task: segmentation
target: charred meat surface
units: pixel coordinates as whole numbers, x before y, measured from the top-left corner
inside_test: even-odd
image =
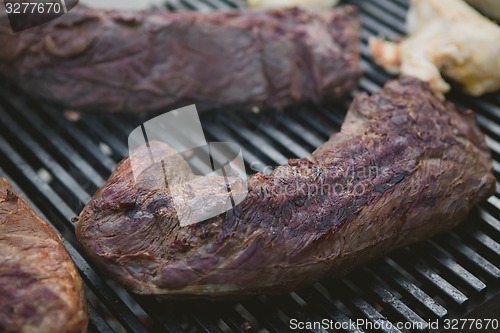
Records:
[[[196,104],[199,110],[221,107],[234,107],[244,109],[259,107],[283,107],[301,101],[324,103],[340,98],[354,88],[360,76],[358,44],[360,27],[358,13],[354,7],[346,6],[321,13],[314,13],[299,9],[286,9],[270,11],[256,11],[246,10],[208,13],[186,12],[173,13],[163,11],[139,12],[100,11],[78,6],[65,15],[46,24],[15,34],[11,33],[5,18],[0,30],[0,74],[16,83],[26,91],[60,103],[72,109],[89,110],[144,112]]]
[[[5,179],[0,178],[0,332],[9,333],[22,332],[53,333],[57,332],[74,333],[86,332],[88,319],[82,280],[78,274],[77,270],[58,235],[48,224],[41,220],[22,198],[17,195]]]
[[[153,183],[162,181],[161,168],[147,168],[135,182],[129,157],[122,161],[105,185],[100,189],[80,214],[77,226],[77,237],[91,258],[125,287],[136,293],[170,296],[229,296],[285,292],[329,275],[340,276],[366,262],[400,247],[423,240],[452,228],[464,219],[475,204],[495,193],[495,179],[491,171],[490,153],[471,111],[461,112],[453,104],[442,101],[434,95],[427,84],[412,78],[407,77],[388,83],[381,92],[369,96],[363,93],[356,97],[346,116],[341,132],[335,134],[308,158],[290,160],[287,165],[278,167],[271,175],[256,174],[248,180],[249,195],[233,210],[195,225],[180,228],[169,189]],[[133,153],[138,160],[147,160],[148,149],[140,148]],[[169,155],[171,148],[157,141],[152,147]]]

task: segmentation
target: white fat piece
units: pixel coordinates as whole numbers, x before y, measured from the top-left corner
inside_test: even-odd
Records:
[[[399,72],[403,75],[413,76],[429,83],[434,92],[441,97],[449,90],[449,86],[442,77],[441,73],[461,84],[466,92],[476,96],[500,89],[500,27],[476,11],[462,0],[412,0],[407,20],[408,37],[398,44],[386,41],[379,38],[372,38],[370,42],[370,49],[375,61],[391,73]]]

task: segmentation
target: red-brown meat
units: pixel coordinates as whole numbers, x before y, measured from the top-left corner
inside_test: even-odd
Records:
[[[86,302],[83,290],[83,284],[76,268],[57,233],[46,223],[39,218],[22,198],[15,193],[8,182],[0,177],[0,332],[7,333],[27,332],[48,333],[86,333],[88,320]]]
[[[144,112],[196,104],[199,110],[218,107],[235,107],[245,109],[256,107],[282,107],[302,101],[322,103],[342,97],[354,88],[360,76],[358,44],[360,27],[358,14],[354,7],[346,6],[319,14],[297,9],[266,11],[253,11],[247,10],[211,13],[154,11],[138,13],[103,11],[77,6],[65,15],[41,26],[13,34],[4,20],[0,28],[0,74],[17,84],[26,91],[75,109],[113,111]]]
[[[256,174],[248,181],[249,195],[233,210],[195,225],[180,227],[168,188],[159,186],[164,180],[161,167],[153,166],[134,181],[129,158],[122,161],[105,185],[100,189],[80,214],[76,236],[92,259],[123,285],[134,292],[143,294],[224,296],[284,292],[315,281],[329,274],[341,275],[366,262],[400,247],[417,242],[454,227],[465,218],[473,206],[494,193],[496,180],[491,171],[490,154],[471,111],[460,112],[453,104],[439,100],[425,84],[409,77],[387,83],[383,90],[370,96],[363,94],[357,96],[348,112],[340,133],[334,135],[308,158],[290,160],[287,165],[279,167],[270,175]],[[170,148],[159,142],[151,146],[158,152],[172,153]],[[147,149],[143,147],[135,152],[137,160],[148,160]]]

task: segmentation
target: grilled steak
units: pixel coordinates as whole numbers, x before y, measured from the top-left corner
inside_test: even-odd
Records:
[[[22,332],[53,333],[57,332],[78,333],[87,331],[87,320],[86,303],[81,279],[70,257],[57,233],[37,216],[24,200],[17,195],[5,179],[0,178],[0,332],[7,333]]]
[[[266,11],[235,11],[207,13],[186,12],[174,13],[158,11],[135,13],[112,11],[105,12],[78,6],[63,16],[44,25],[15,34],[11,33],[6,23],[0,29],[0,74],[12,80],[28,92],[59,102],[70,108],[115,111],[141,112],[196,104],[199,109],[222,107],[235,107],[245,109],[257,107],[282,107],[301,101],[325,103],[343,96],[355,86],[361,72],[358,61],[359,20],[356,8],[347,6],[319,14],[297,9]]]
[[[159,166],[148,168],[134,181],[129,157],[125,159],[80,214],[77,226],[77,237],[91,258],[125,287],[139,294],[225,296],[289,291],[330,274],[339,276],[366,262],[400,247],[417,242],[452,228],[465,218],[472,207],[495,192],[495,179],[491,171],[490,154],[471,111],[461,112],[451,103],[443,102],[432,93],[427,84],[410,77],[387,83],[382,92],[371,95],[358,94],[348,112],[340,133],[334,135],[308,158],[290,160],[288,164],[277,168],[271,175],[256,174],[248,180],[249,195],[232,210],[203,222],[185,227],[179,226],[169,189],[159,186],[163,178]],[[163,150],[166,157],[172,149],[157,141],[150,146],[158,153]],[[133,153],[136,160],[147,160],[148,149],[140,148]]]

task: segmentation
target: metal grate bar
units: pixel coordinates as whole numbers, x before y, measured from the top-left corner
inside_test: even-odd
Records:
[[[426,330],[428,326],[426,321],[417,314],[399,299],[396,296],[396,291],[389,287],[383,285],[377,281],[377,277],[371,272],[366,269],[362,269],[359,274],[352,276],[352,280],[365,291],[366,294],[371,295],[376,298],[380,305],[384,306],[384,312],[386,307],[392,310],[392,312],[405,321],[411,322],[420,323],[423,330]],[[371,276],[367,284],[365,276]]]
[[[44,193],[49,196],[52,200],[53,207],[57,207],[58,213],[67,216],[74,216],[73,212],[61,198],[53,191],[51,187],[41,180],[36,173],[22,157],[0,136],[0,153],[2,157],[2,166],[6,169],[18,169],[25,176],[24,181],[28,181],[32,188],[35,187],[37,191],[36,193]]]
[[[376,263],[370,265],[370,268],[375,269],[382,278],[392,284],[398,291],[402,293],[404,297],[412,303],[412,306],[420,310],[429,318],[444,318],[448,316],[448,311],[413,282],[404,275],[402,274],[403,269],[391,260],[385,258],[385,262],[380,264]]]
[[[214,316],[211,316],[205,312],[206,309],[201,308],[196,304],[192,304],[188,311],[189,311],[189,315],[194,321],[197,327],[203,332],[210,333],[214,332],[217,333],[224,333],[218,325],[218,318]]]
[[[380,9],[379,10],[390,13],[397,19],[395,23],[396,23],[398,27],[400,27],[402,22],[406,21],[406,16],[407,12],[406,7],[403,7],[390,0],[379,0],[377,1],[372,1],[371,4],[378,7]]]
[[[167,0],[166,3],[167,8],[173,11],[187,10],[191,10],[196,9],[190,5],[186,5],[183,0]]]
[[[221,10],[234,9],[234,6],[228,5],[230,4],[225,1],[221,0],[200,0],[202,1],[208,5],[213,10]]]
[[[409,1],[411,0],[393,0],[394,3],[397,4],[403,8],[405,8],[405,9],[409,7]]]
[[[269,309],[257,300],[242,301],[242,306],[255,316],[255,317],[269,332],[276,333],[284,332],[289,329],[288,325],[284,324],[276,313],[274,309]]]
[[[233,332],[248,333],[256,333],[259,331],[253,327],[251,323],[233,308],[229,305],[224,307],[224,309],[220,311],[222,314],[222,319],[228,326]]]
[[[412,305],[420,310],[430,318],[444,318],[448,316],[448,311],[420,288],[416,284],[409,280],[406,276],[402,274],[403,269],[389,259],[385,259],[383,263],[375,263],[369,266],[373,269],[385,280],[391,284],[406,297],[407,297],[412,301]]]
[[[285,116],[280,119],[280,124],[288,129],[290,132],[295,134],[295,137],[300,138],[303,142],[311,147],[315,148],[325,142],[314,133],[309,130],[304,126],[298,122],[291,119]]]
[[[97,168],[102,176],[106,176],[113,171],[117,161],[112,160],[109,156],[103,153],[89,136],[75,126],[68,126],[68,121],[61,116],[61,112],[56,108],[52,108],[39,102],[39,108],[35,109],[32,106],[30,112],[37,112],[41,114],[41,118],[46,122],[46,126],[50,128],[54,127],[60,129],[61,136],[70,144],[75,147],[76,150],[96,168]]]
[[[175,306],[172,306],[166,303],[164,304],[151,297],[136,295],[134,298],[140,306],[144,309],[148,309],[148,314],[156,325],[158,327],[163,329],[159,330],[162,332],[179,333],[185,332],[185,328],[181,324],[181,320],[175,316]]]
[[[324,282],[324,285],[334,298],[338,298],[356,314],[367,319],[371,322],[384,328],[382,332],[400,332],[385,317],[362,298],[356,288],[346,279]]]
[[[459,306],[466,306],[468,301],[468,297],[446,280],[433,268],[422,261],[415,258],[415,254],[405,250],[398,252],[394,255],[396,262],[410,272],[414,273],[428,283],[428,287],[435,288],[436,292],[452,303]]]
[[[208,0],[194,1],[190,2],[189,0],[166,0],[166,4],[168,9],[175,10],[197,10],[206,11],[218,9],[221,10],[228,9],[232,9],[246,7],[245,0]],[[202,3],[200,6],[200,2]]]
[[[253,125],[258,126],[258,130],[261,131],[268,137],[272,140],[279,143],[281,147],[289,152],[289,156],[304,157],[311,153],[305,149],[294,140],[289,137],[274,126],[269,125],[261,122],[254,117],[248,117],[248,122]]]
[[[50,132],[46,130],[44,122],[33,109],[28,111],[26,106],[21,104],[17,99],[10,98],[8,102],[11,105],[17,110],[16,114],[23,117],[18,121],[29,123],[31,128],[37,130],[37,134],[43,137],[43,141],[51,144],[51,150],[57,150],[64,158],[66,164],[72,164],[74,168],[75,168],[84,174],[86,180],[90,180],[95,187],[90,191],[94,191],[106,181],[102,178],[98,172],[94,170],[92,166],[88,163],[68,144],[60,137],[58,133]],[[5,100],[3,104],[8,104]]]
[[[246,140],[252,137],[252,132],[247,129],[239,129],[235,130],[230,128],[224,127],[218,124],[213,124],[214,130],[217,134],[217,137],[222,136],[227,138],[227,140],[231,140],[242,144],[243,151],[245,158],[252,156],[256,157],[255,161],[259,163],[263,163],[266,165],[276,165],[280,164],[278,161],[285,163],[287,161],[286,157],[275,148],[271,146],[266,146],[264,150],[259,148],[263,145],[267,145],[268,141],[261,137],[250,145]],[[276,154],[279,157],[276,159]]]
[[[379,24],[383,21],[385,27],[390,29],[393,34],[394,32],[401,35],[405,34],[406,30],[401,20],[387,12],[387,10],[384,10],[374,4],[376,2],[368,1],[355,1],[356,5],[357,5],[361,12],[365,12],[370,14],[370,16],[378,20]]]
[[[348,328],[343,331],[350,332],[363,332],[359,329],[356,329],[353,321],[340,310],[337,307],[333,299],[327,295],[328,291],[320,284],[318,282],[315,286],[307,288],[302,291],[299,291],[299,295],[309,304],[311,304],[315,313],[320,314],[324,314],[323,318],[331,318],[336,322],[344,325],[343,327]],[[317,291],[321,288],[321,292]]]
[[[89,333],[95,332],[106,333],[112,333],[114,332],[109,325],[99,314],[99,313],[91,303],[88,303],[89,327]]]
[[[450,234],[446,234],[439,237],[440,244],[445,244],[447,249],[449,249],[451,253],[456,254],[460,256],[467,262],[471,270],[477,272],[476,274],[484,274],[490,279],[496,280],[500,280],[500,269],[498,268],[482,256],[475,251],[469,246],[463,243]]]
[[[287,163],[288,158],[284,155],[275,147],[276,143],[266,138],[261,136],[257,137],[247,128],[242,126],[235,129],[230,128],[234,135],[240,137],[244,143],[250,144],[254,147],[259,150],[266,155],[271,160],[277,165],[282,165]],[[221,118],[225,123],[229,124],[233,123],[230,118],[222,114]]]
[[[498,237],[499,234],[500,236],[500,221],[495,218],[489,213],[485,210],[481,209],[479,209],[479,213],[481,218],[490,228],[494,230]]]
[[[480,280],[462,266],[451,256],[430,243],[426,243],[416,247],[416,249],[421,249],[420,253],[427,253],[427,257],[431,259],[440,269],[444,276],[446,272],[450,280],[461,284],[461,286],[471,292],[483,295],[486,290],[486,285]]]
[[[85,191],[65,169],[60,164],[53,160],[49,153],[44,150],[37,141],[32,138],[28,133],[9,116],[4,112],[0,112],[0,122],[3,135],[9,134],[18,141],[20,145],[25,147],[24,151],[31,151],[32,157],[36,157],[46,170],[50,171],[53,178],[61,182],[69,192],[72,192],[76,199],[82,202],[89,202],[90,196]]]
[[[249,150],[249,147],[241,146],[246,165],[248,171],[255,170],[261,172],[265,172],[265,166],[271,164],[268,160],[262,159],[257,157],[253,152]],[[227,142],[231,141],[233,142],[237,141],[226,128],[223,127],[218,124],[214,124],[207,128],[206,133],[211,137],[209,137],[211,141],[216,141]],[[254,149],[255,152],[261,156],[262,156],[262,153]],[[254,161],[249,166],[248,161]],[[241,144],[241,138],[240,141]]]
[[[99,138],[101,142],[106,142],[113,150],[117,152],[122,156],[128,156],[128,148],[124,142],[120,140],[114,135],[114,131],[111,131],[105,128],[100,122],[96,121],[91,121],[92,118],[82,117],[81,124],[84,125],[87,130],[87,133],[91,134],[94,138]]]

